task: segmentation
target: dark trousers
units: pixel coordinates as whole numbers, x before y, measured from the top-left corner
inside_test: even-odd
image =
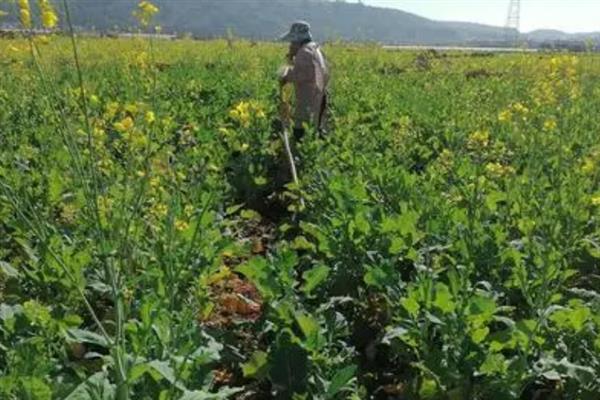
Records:
[[[294,128],[293,131],[293,135],[296,142],[301,142],[306,133],[304,128]]]
[[[325,132],[325,119],[327,118],[328,100],[329,95],[325,92],[319,113],[319,117],[318,121],[317,132],[322,139]],[[294,128],[293,132],[294,137],[297,142],[301,142],[306,133],[304,128]]]

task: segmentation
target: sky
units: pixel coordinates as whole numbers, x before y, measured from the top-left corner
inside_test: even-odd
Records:
[[[521,32],[527,32],[538,29],[556,29],[568,32],[585,32],[600,31],[600,0],[521,0]],[[362,0],[364,4],[382,7],[396,8],[432,19],[441,20],[476,22],[492,25],[505,26],[508,10],[509,0]]]

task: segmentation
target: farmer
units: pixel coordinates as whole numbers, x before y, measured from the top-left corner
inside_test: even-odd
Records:
[[[304,124],[311,125],[321,133],[325,126],[325,117],[327,106],[327,89],[329,78],[329,72],[324,55],[318,44],[313,41],[309,23],[302,21],[298,21],[293,23],[289,32],[282,36],[281,40],[290,42],[288,61],[289,66],[284,69],[280,77],[280,84],[294,83],[296,106],[294,120],[294,136],[298,142],[305,135]]]

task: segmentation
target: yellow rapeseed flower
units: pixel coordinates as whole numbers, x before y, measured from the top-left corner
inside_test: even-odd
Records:
[[[195,207],[191,205],[186,205],[184,208],[184,212],[186,216],[191,217],[193,214],[195,210]]]
[[[518,103],[513,104],[512,108],[515,112],[523,114],[525,114],[529,113],[529,109],[524,105],[522,103],[518,102]]]
[[[137,10],[133,14],[138,20],[142,26],[147,27],[154,16],[156,14],[159,12],[159,8],[155,5],[150,2],[150,1],[139,1]]]
[[[240,123],[244,127],[248,127],[250,122],[250,103],[242,101],[235,106],[229,113],[230,117]]]
[[[20,16],[20,21],[22,25],[25,29],[29,29],[32,27],[30,10],[27,8],[21,8],[19,12]]]
[[[98,196],[97,201],[97,205],[101,218],[105,219],[108,213],[110,213],[112,209],[114,203],[113,199],[110,198],[106,196]]]
[[[131,117],[127,117],[122,120],[121,121],[114,124],[114,128],[121,133],[130,131],[134,126],[134,122],[132,118]]]
[[[150,186],[153,188],[158,188],[160,185],[160,178],[158,177],[152,177],[149,182],[150,182]]]
[[[168,212],[168,208],[165,204],[159,203],[153,207],[152,212],[156,217],[161,218],[165,217],[166,216]]]
[[[485,169],[487,173],[493,176],[497,177],[501,177],[514,173],[514,169],[510,166],[506,166],[501,164],[497,162],[491,162],[486,165]]]
[[[557,123],[556,119],[552,118],[548,118],[544,123],[544,130],[547,131],[554,131],[557,127]]]
[[[142,133],[138,131],[135,131],[128,135],[128,140],[132,148],[132,149],[140,151],[144,149],[145,149],[148,144],[148,137]]]
[[[151,124],[155,122],[156,118],[156,117],[153,111],[147,111],[145,115],[145,119],[146,123]]]
[[[179,231],[184,231],[188,229],[189,228],[189,224],[186,221],[178,219],[175,222],[175,228]]]
[[[18,5],[20,10],[30,10],[29,0],[18,0]]]
[[[42,25],[46,28],[50,29],[56,27],[58,21],[58,17],[54,9],[49,0],[38,0],[39,7],[41,12],[41,17]]]
[[[124,110],[132,114],[136,114],[138,110],[138,106],[136,104],[132,103],[129,103],[124,106]]]
[[[505,110],[499,113],[498,120],[501,122],[507,122],[511,121],[512,117],[512,113],[511,110]]]
[[[48,11],[44,11],[42,14],[42,22],[43,26],[50,29],[50,28],[54,28],[57,24],[58,22],[58,18],[54,12]]]
[[[230,110],[229,115],[232,119],[239,123],[242,127],[247,128],[250,126],[250,123],[253,118],[260,119],[267,118],[263,107],[258,103],[254,101],[240,101],[234,108]]]
[[[485,130],[481,131],[477,131],[470,135],[468,139],[468,143],[467,144],[468,148],[473,149],[484,148],[488,146],[490,138],[489,131]]]
[[[101,172],[107,175],[109,175],[113,166],[113,162],[110,158],[106,157],[104,157],[97,161],[97,166]]]
[[[76,222],[77,216],[79,210],[76,205],[75,205],[71,203],[67,204],[63,204],[62,208],[60,212],[60,220],[64,223],[68,224],[72,224]]]
[[[596,163],[595,163],[593,158],[587,157],[584,161],[581,170],[584,174],[590,175],[591,174],[595,171],[596,167]]]
[[[453,164],[454,160],[454,156],[452,152],[448,149],[444,149],[440,154],[438,158],[438,160],[441,166],[445,169],[446,169],[450,168]]]

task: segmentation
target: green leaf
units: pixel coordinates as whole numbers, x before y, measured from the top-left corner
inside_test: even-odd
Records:
[[[517,225],[519,229],[523,234],[524,236],[528,236],[532,233],[536,226],[536,222],[534,220],[526,218],[523,218],[518,221]]]
[[[23,310],[24,314],[29,321],[33,324],[38,325],[44,327],[51,323],[52,317],[49,308],[39,303],[35,300],[28,300],[23,305]]]
[[[302,291],[309,294],[322,283],[326,280],[330,272],[330,268],[324,265],[319,265],[303,273],[304,284],[302,287]]]
[[[323,233],[317,225],[304,222],[300,222],[300,226],[303,231],[309,235],[317,239],[318,245],[318,250],[326,254],[330,254],[330,241],[328,236]]]
[[[303,236],[297,236],[291,244],[291,248],[295,250],[309,250],[311,251],[315,249],[315,246],[310,242]]]
[[[479,372],[485,375],[505,375],[508,369],[508,363],[504,356],[500,353],[489,353],[480,368]]]
[[[19,276],[19,272],[8,263],[3,261],[0,261],[0,273],[9,278],[18,278]]]
[[[370,230],[370,224],[364,212],[359,212],[355,215],[354,219],[354,223],[356,227],[359,232],[367,234]]]
[[[260,221],[262,219],[261,218],[260,214],[253,210],[245,209],[246,210],[242,210],[242,212],[240,214],[243,219],[250,220]]]
[[[261,257],[254,257],[247,262],[237,267],[236,270],[247,278],[256,286],[260,293],[265,298],[272,298],[278,290],[278,285],[274,275],[270,268],[269,264],[265,258]]]
[[[63,174],[55,168],[53,168],[48,175],[48,191],[49,203],[54,204],[60,201],[63,188]]]
[[[64,400],[113,400],[115,397],[115,385],[111,384],[108,378],[104,372],[97,372],[89,377],[75,388]]]
[[[427,311],[425,313],[425,318],[432,323],[438,325],[444,325],[444,322],[435,315]]]
[[[432,379],[424,378],[421,383],[419,390],[419,398],[424,399],[432,399],[436,397],[439,391],[438,385],[436,381]]]
[[[400,215],[398,215],[384,218],[380,230],[383,233],[398,233],[403,236],[406,236],[410,234],[415,234],[417,230],[416,225],[419,218],[419,214],[414,211],[406,210]]]
[[[413,318],[417,316],[420,309],[420,305],[419,304],[415,299],[411,297],[408,297],[401,300],[401,304]]]
[[[384,267],[378,267],[367,267],[368,269],[364,276],[363,280],[367,285],[377,287],[382,289],[388,287],[390,280],[390,276]]]
[[[211,336],[207,334],[202,335],[208,340],[206,344],[201,346],[190,356],[190,360],[192,360],[198,365],[205,365],[217,361],[221,360],[221,352],[223,349],[225,347]]]
[[[79,316],[75,314],[67,314],[62,320],[65,326],[75,328],[79,326],[83,323],[83,319]]]
[[[470,299],[468,309],[468,313],[467,318],[471,325],[475,327],[480,328],[493,320],[494,320],[494,315],[497,309],[495,301],[493,298],[477,295]]]
[[[482,327],[484,328],[479,328],[474,330],[471,334],[471,338],[474,343],[477,344],[483,342],[488,335],[489,333],[489,328],[487,327]]]
[[[86,330],[79,329],[73,328],[75,329],[67,329],[67,338],[72,341],[80,343],[87,343],[96,345],[105,348],[111,347],[105,337],[93,332]]]
[[[2,303],[1,305],[0,303],[0,321],[5,321],[11,319],[16,315],[19,315],[23,313],[23,308],[20,304],[14,305],[10,305]]]
[[[150,362],[149,361],[148,366],[154,370],[159,373],[160,376],[166,380],[171,383],[175,382],[175,373],[169,362],[165,361],[158,360],[154,360]]]
[[[553,322],[558,328],[562,329],[566,329],[570,328],[571,324],[570,317],[571,309],[561,307],[561,306],[554,307],[556,310],[550,315],[549,320]]]
[[[486,205],[490,211],[495,212],[497,209],[497,205],[507,199],[506,195],[504,192],[494,191],[496,192],[492,192],[487,195],[485,201]]]
[[[304,335],[306,340],[305,343],[307,348],[313,350],[318,350],[322,346],[324,341],[322,336],[320,327],[318,321],[310,315],[301,313],[297,313],[295,317],[301,330]]]
[[[490,351],[494,352],[498,352],[507,349],[514,349],[517,343],[512,333],[512,329],[505,329],[505,330],[493,333],[489,338],[490,347]]]
[[[145,374],[149,372],[150,372],[151,368],[148,364],[144,362],[145,363],[140,363],[135,365],[131,368],[129,369],[128,374],[128,382],[130,383],[134,383],[141,377]]]
[[[176,377],[175,372],[171,365],[168,361],[154,360],[146,364],[162,378],[166,380],[171,384],[183,391],[187,390],[183,384]],[[155,377],[155,374],[150,374],[154,377]],[[160,380],[159,378],[155,380]]]
[[[52,396],[52,390],[45,382],[38,378],[34,377],[25,377],[21,379],[21,385],[22,389],[23,399],[42,400],[51,400]]]
[[[19,383],[14,377],[15,376],[0,376],[0,395],[5,395],[5,397],[14,392],[17,388]],[[7,351],[6,350],[0,343],[0,347],[3,351]]]
[[[593,368],[573,363],[566,358],[561,359],[560,361],[550,358],[545,358],[539,361],[540,363],[547,373],[564,375],[584,385],[597,381],[595,372]]]
[[[406,244],[404,240],[400,237],[394,237],[391,241],[390,245],[388,250],[390,254],[395,255],[399,254],[406,248]]]
[[[580,365],[569,362],[565,359],[562,359],[559,365],[566,369],[566,375],[571,378],[585,385],[595,381],[597,383],[595,370],[588,366]]]
[[[384,336],[382,340],[383,345],[384,344],[391,344],[392,339],[401,338],[409,333],[408,329],[401,327],[394,327],[396,328],[389,329]]]
[[[22,248],[28,257],[30,262],[31,262],[31,265],[35,265],[39,263],[39,258],[35,253],[35,252],[29,245],[26,241],[20,238],[16,238],[15,240]]]
[[[583,306],[574,309],[570,314],[571,325],[576,333],[578,333],[582,331],[587,321],[588,321],[592,314],[591,310],[587,307]]]
[[[536,321],[532,320],[521,320],[516,323],[515,328],[512,335],[517,344],[521,346],[522,348],[526,348],[529,344],[531,339],[535,341],[539,339],[535,334],[537,327]]]
[[[385,217],[382,222],[380,229],[380,232],[386,234],[388,233],[399,232],[400,228],[397,219],[397,217]]]
[[[224,387],[219,389],[218,393],[212,393],[201,390],[191,391],[184,391],[183,395],[178,400],[227,400],[232,398],[232,396],[242,391],[242,388],[234,388]]]
[[[496,311],[497,307],[494,299],[493,298],[477,295],[470,299],[469,304],[469,314],[474,315],[478,315],[483,314],[489,316],[490,319]]]
[[[552,381],[561,381],[562,379],[561,374],[554,370],[550,370],[543,373],[542,376],[546,379]]]
[[[258,186],[263,186],[267,184],[268,182],[266,178],[262,176],[259,176],[254,178],[254,183]]]
[[[240,205],[235,205],[228,207],[225,211],[226,215],[230,216],[230,215],[234,214],[242,208],[243,208],[243,204],[238,204]]]
[[[455,310],[456,306],[453,300],[453,298],[447,285],[443,283],[439,282],[435,284],[435,296],[434,305],[438,308],[445,313],[451,313]]]
[[[268,357],[267,353],[260,351],[254,352],[249,360],[241,365],[242,370],[244,378],[250,378],[261,379],[267,374],[268,370]]]
[[[352,365],[344,368],[336,373],[332,379],[326,393],[326,399],[331,399],[335,397],[335,395],[342,391],[346,385],[350,382],[354,375],[357,369],[356,365]]]

